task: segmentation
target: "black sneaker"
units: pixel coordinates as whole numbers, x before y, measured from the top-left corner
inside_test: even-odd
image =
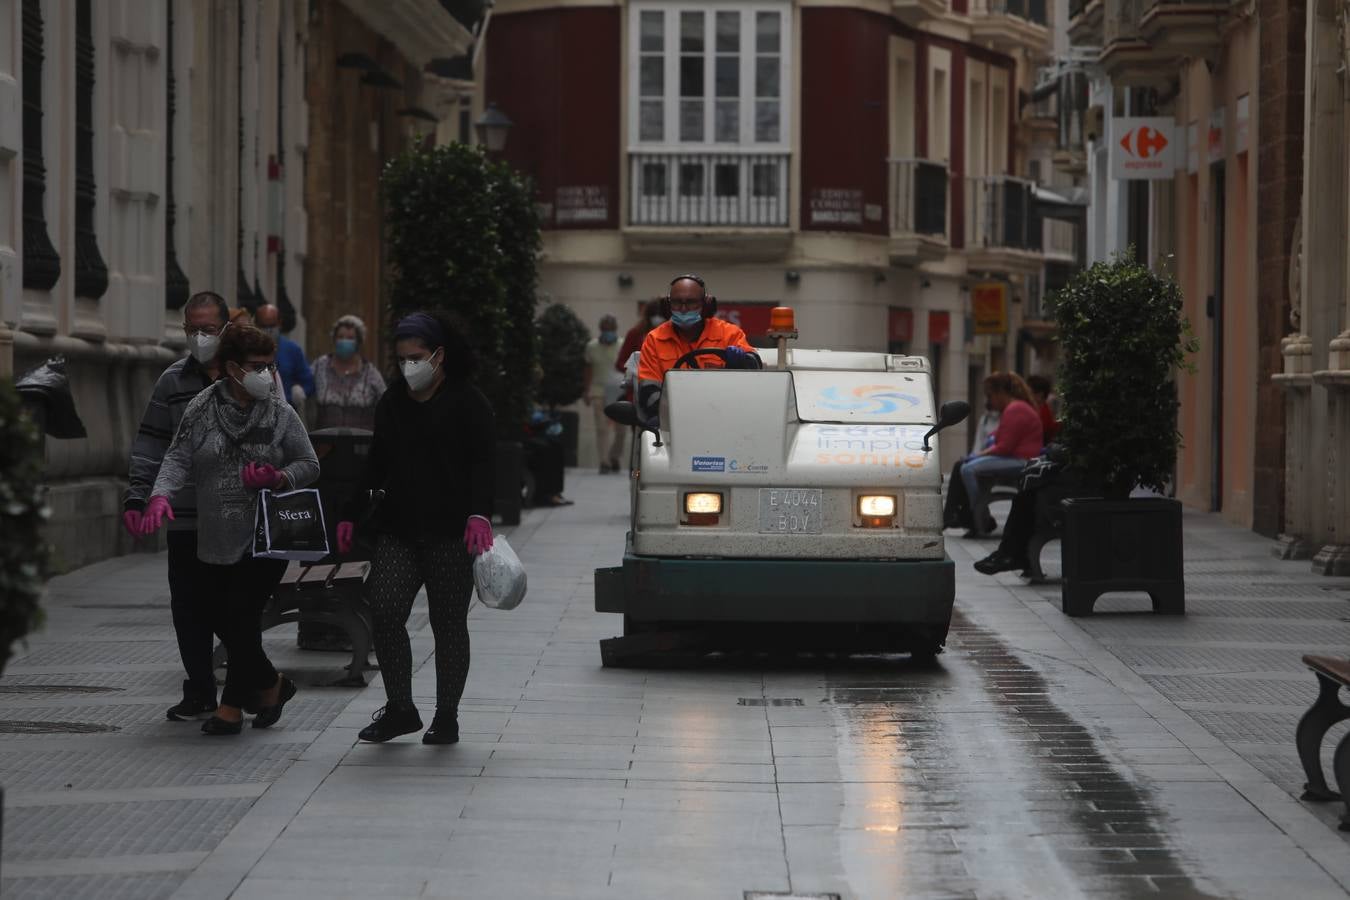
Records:
[[[292,680],[284,676],[279,676],[279,691],[278,702],[271,706],[264,706],[260,705],[252,722],[252,727],[256,729],[265,729],[275,724],[280,718],[285,704],[295,697],[298,689]]]
[[[189,721],[210,717],[217,710],[217,703],[213,692],[211,696],[207,697],[193,690],[189,681],[183,681],[183,700],[168,709],[166,713],[167,719],[171,721]]]
[[[385,742],[402,735],[420,731],[424,726],[416,708],[405,709],[387,705],[376,712],[372,717],[372,724],[359,731],[359,739],[369,742]]]
[[[459,741],[459,732],[456,713],[437,711],[432,724],[424,734],[422,740],[424,744],[453,744]]]

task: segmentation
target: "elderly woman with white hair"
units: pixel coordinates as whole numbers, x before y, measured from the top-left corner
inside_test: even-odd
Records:
[[[315,429],[334,428],[356,428],[373,430],[376,405],[386,389],[386,384],[377,367],[363,357],[361,351],[365,341],[366,329],[364,322],[354,315],[345,315],[337,320],[332,329],[334,351],[317,359],[313,367],[316,391],[317,415]]]

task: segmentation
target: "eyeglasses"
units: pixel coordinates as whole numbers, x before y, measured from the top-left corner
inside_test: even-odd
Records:
[[[213,325],[198,327],[191,326],[184,324],[183,329],[187,337],[193,337],[198,335],[219,336],[223,331],[225,326]]]
[[[673,310],[684,311],[690,311],[700,309],[703,304],[703,298],[671,298],[670,305]]]
[[[247,362],[240,365],[240,368],[246,372],[265,372],[269,374],[274,374],[277,369],[276,363],[257,363]]]

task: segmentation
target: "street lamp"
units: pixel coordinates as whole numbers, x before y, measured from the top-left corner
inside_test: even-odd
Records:
[[[493,103],[489,103],[483,114],[475,123],[475,129],[480,143],[484,145],[489,152],[499,152],[504,148],[509,130],[513,125],[512,120],[507,116]]]

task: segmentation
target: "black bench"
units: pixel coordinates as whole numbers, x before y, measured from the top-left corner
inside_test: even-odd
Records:
[[[373,643],[373,625],[363,594],[363,583],[371,565],[369,561],[291,567],[271,596],[262,614],[262,631],[287,623],[318,623],[335,627],[344,632],[351,642],[351,661],[346,667],[348,676],[335,683],[342,686],[365,686],[364,672],[369,666],[369,656]],[[214,662],[217,669],[226,663],[227,655],[222,644],[216,648]]]
[[[1350,660],[1310,655],[1304,655],[1301,660],[1317,677],[1319,688],[1317,699],[1301,718],[1296,731],[1296,747],[1307,779],[1301,799],[1306,801],[1325,802],[1341,800],[1350,790],[1350,733],[1338,743],[1333,758],[1333,772],[1339,791],[1329,789],[1322,770],[1320,750],[1323,739],[1331,727],[1350,718],[1350,707],[1339,701],[1340,688],[1350,687]],[[1350,831],[1350,806],[1341,818],[1340,831]]]

